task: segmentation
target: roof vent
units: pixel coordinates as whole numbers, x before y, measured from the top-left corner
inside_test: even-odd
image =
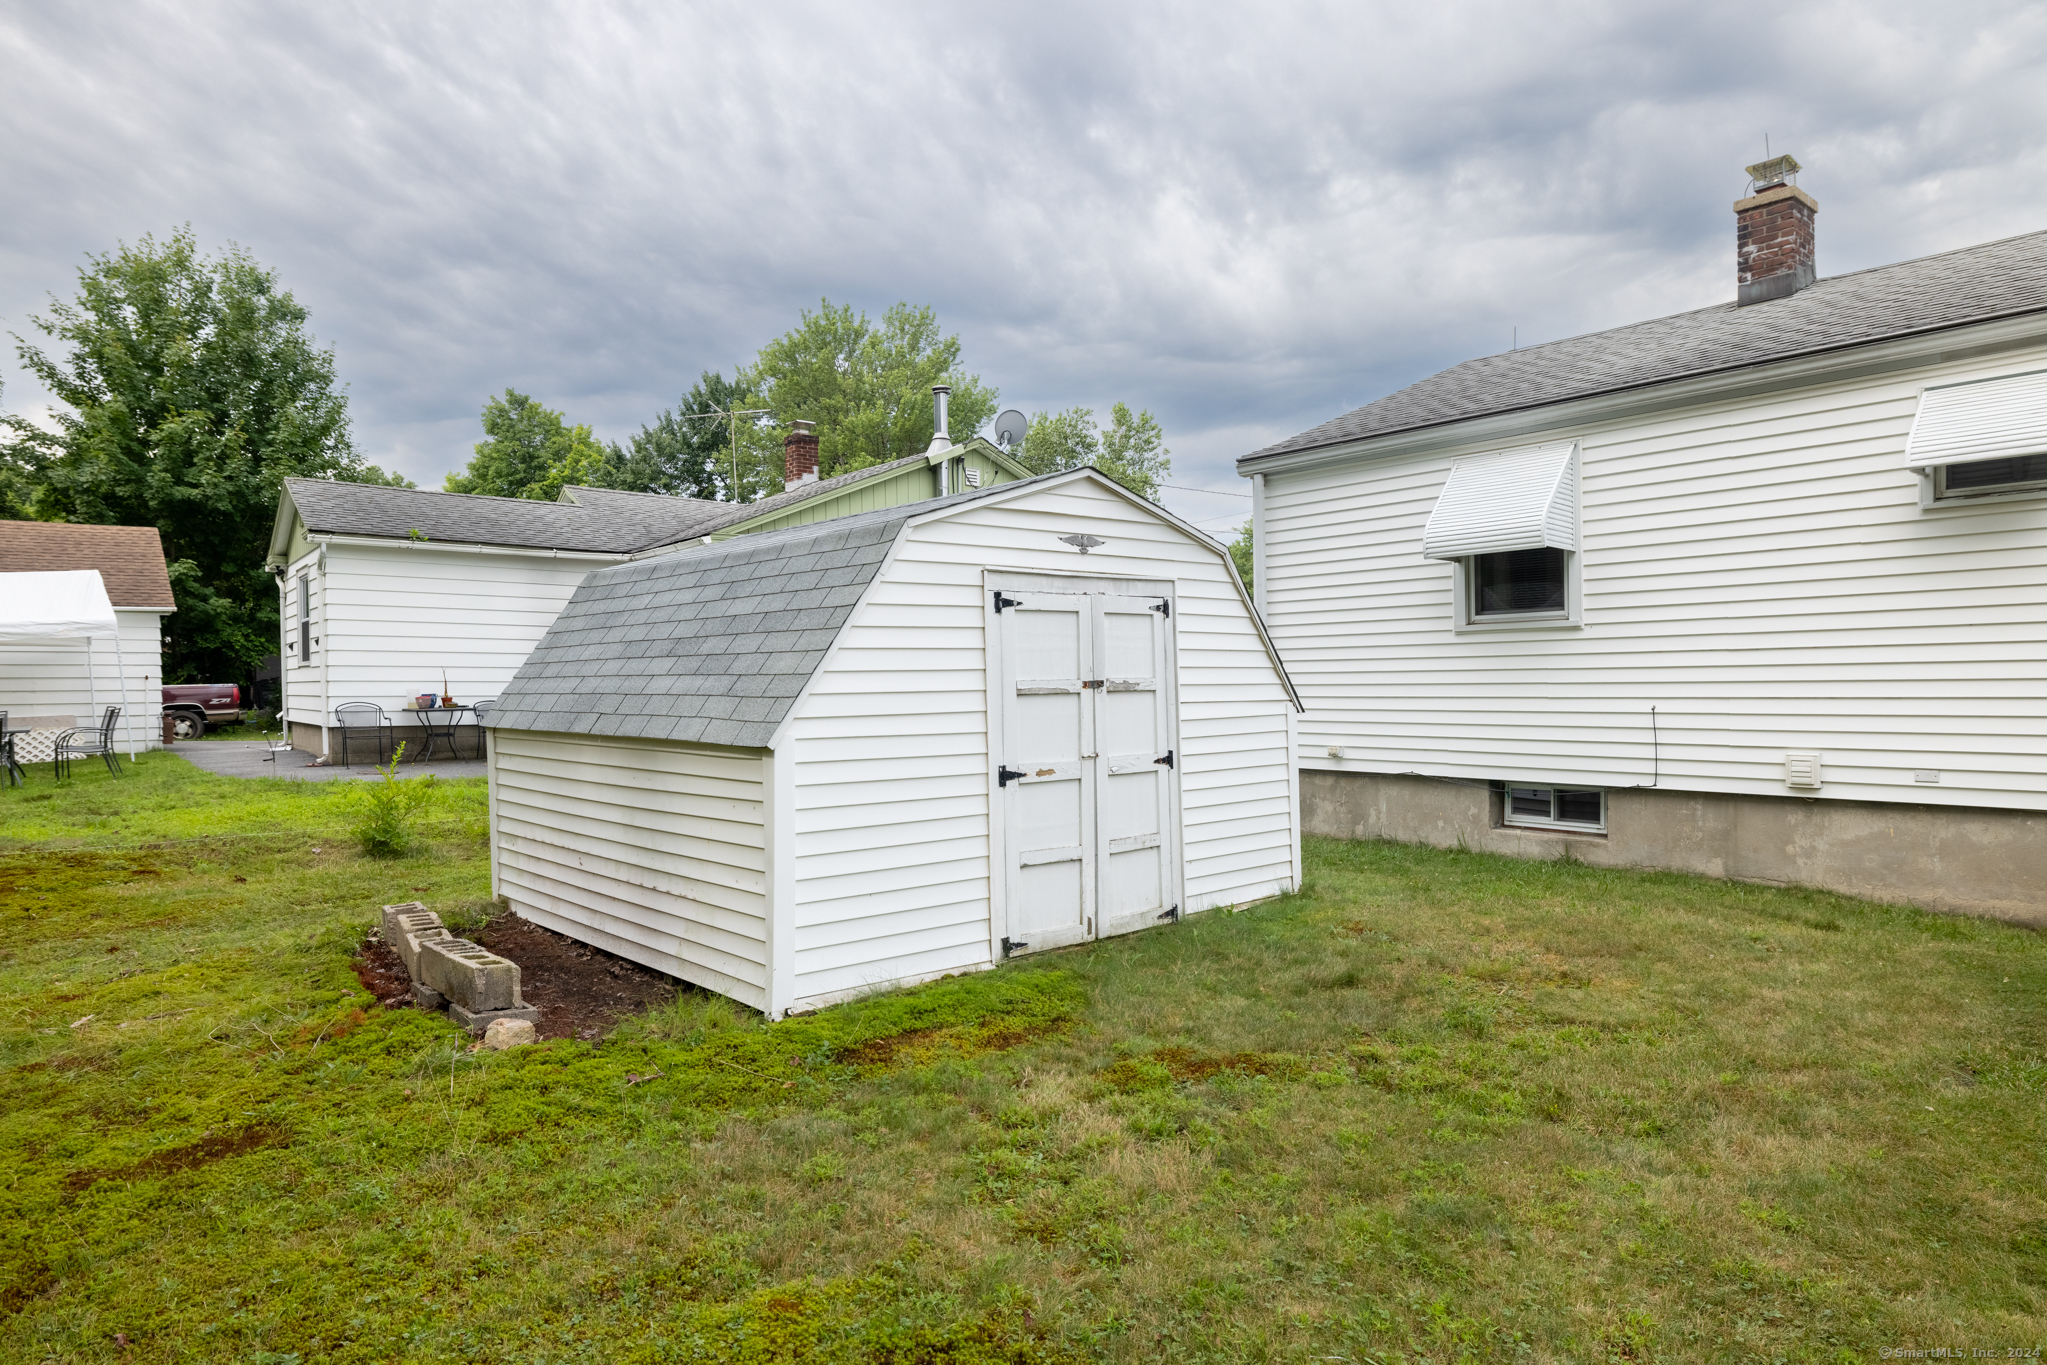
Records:
[[[1815,220],[1817,201],[1794,183],[1801,166],[1791,155],[1781,155],[1748,167],[1750,194],[1732,205],[1737,215],[1737,305],[1742,306],[1788,297],[1812,283],[1816,277]]]
[[[953,444],[948,432],[948,409],[951,390],[949,385],[939,384],[932,387],[934,406],[934,435],[927,451],[934,452],[950,449]]]

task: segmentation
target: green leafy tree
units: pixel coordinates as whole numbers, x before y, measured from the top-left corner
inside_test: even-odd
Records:
[[[1247,519],[1236,538],[1228,546],[1230,555],[1239,575],[1247,589],[1252,588],[1254,581],[1254,559],[1253,554],[1254,538],[1252,521]]]
[[[673,410],[665,410],[631,437],[630,448],[618,458],[614,486],[632,491],[659,493],[709,500],[727,498],[732,486],[731,449],[731,424],[717,414],[761,406],[745,388],[715,372],[705,372]]]
[[[178,610],[166,623],[165,680],[247,681],[278,642],[277,593],[263,562],[283,477],[388,478],[361,463],[351,444],[345,394],[337,388],[333,352],[318,348],[307,329],[307,313],[268,271],[237,246],[208,260],[187,226],[160,243],[151,236],[87,260],[75,300],[57,301],[30,324],[67,350],[55,356],[15,335],[19,360],[62,405],[51,432],[18,416],[7,417],[6,494],[37,519],[156,527],[162,535]]]
[[[481,421],[487,438],[473,447],[474,455],[465,473],[448,475],[444,487],[450,492],[554,501],[566,485],[609,486],[616,480],[615,446],[607,450],[585,425],[568,426],[560,412],[546,408],[531,397],[508,388],[502,398],[492,397],[482,410]]]
[[[793,419],[815,420],[820,441],[820,476],[826,478],[923,451],[929,447],[935,425],[930,387],[943,382],[952,386],[948,425],[950,437],[959,442],[979,432],[997,411],[999,393],[962,369],[959,337],[942,335],[934,309],[897,303],[876,323],[849,305],[833,305],[825,298],[817,312],[802,311],[798,326],[765,346],[740,381],[775,415],[772,427],[755,435],[759,481],[780,492],[780,434]]]
[[[1146,498],[1156,502],[1158,487],[1170,472],[1170,457],[1158,421],[1146,410],[1133,414],[1125,403],[1113,404],[1109,430],[1099,431],[1092,409],[1077,407],[1055,413],[1040,412],[1032,417],[1018,459],[1035,473],[1048,473],[1089,464]]]

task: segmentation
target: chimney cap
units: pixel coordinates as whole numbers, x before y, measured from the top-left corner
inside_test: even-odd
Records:
[[[1795,184],[1797,174],[1802,168],[1793,155],[1783,154],[1746,167],[1752,188],[1778,184]]]
[[[801,435],[809,435],[814,431],[816,424],[814,420],[806,419],[793,419],[790,424],[794,433]]]

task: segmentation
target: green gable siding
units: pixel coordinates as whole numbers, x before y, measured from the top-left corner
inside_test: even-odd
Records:
[[[938,491],[938,471],[935,463],[908,466],[888,475],[862,480],[836,491],[811,498],[781,512],[721,529],[709,537],[715,541],[739,535],[831,520],[843,516],[901,506],[935,497]],[[978,470],[981,488],[1014,481],[1028,474],[986,441],[978,438],[955,448],[949,455],[956,471],[963,467]],[[955,472],[955,492],[967,487]]]

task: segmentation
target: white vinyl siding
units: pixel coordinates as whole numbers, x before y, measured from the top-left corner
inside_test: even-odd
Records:
[[[497,730],[490,741],[496,888],[516,912],[533,921],[759,1008],[767,1008],[767,910],[763,754],[665,742]]]
[[[162,612],[116,607],[120,654],[117,660],[114,636],[93,638],[89,653],[85,639],[0,645],[0,709],[8,713],[10,726],[66,716],[75,727],[96,727],[107,706],[121,706],[123,713],[115,735],[122,754],[161,747]]]
[[[332,708],[347,702],[372,702],[391,715],[400,740],[417,728],[403,709],[416,695],[446,687],[459,704],[498,697],[590,569],[616,562],[616,557],[503,553],[427,546],[369,546],[335,543],[327,545],[323,567],[317,554],[290,568],[287,578],[288,645],[296,646],[298,574],[311,572],[314,648],[312,666],[286,661],[290,720],[332,726]]]
[[[923,979],[990,961],[991,868],[984,570],[1174,581],[1180,705],[1178,767],[1184,837],[1183,912],[1248,901],[1291,889],[1297,836],[1286,745],[1289,701],[1263,644],[1218,552],[1107,490],[1076,481],[911,526],[782,733],[793,749],[794,1004],[802,1007],[853,994],[879,983]],[[1107,541],[1084,557],[1057,539],[1078,529]]]
[[[1828,778],[1821,798],[2047,809],[2047,556],[2047,503],[2035,500],[1924,507],[1903,452],[1925,386],[2042,367],[2044,352],[1702,404],[1672,413],[1528,434],[1527,440],[1580,439],[1582,629],[1452,634],[1453,566],[1422,557],[1422,532],[1453,459],[1500,447],[1500,440],[1265,475],[1261,544],[1267,620],[1306,705],[1298,751],[1304,767],[1617,788],[1659,781],[1667,789],[1783,796],[1786,752],[1822,753]],[[1939,770],[1940,785],[1914,783],[1914,770]]]

